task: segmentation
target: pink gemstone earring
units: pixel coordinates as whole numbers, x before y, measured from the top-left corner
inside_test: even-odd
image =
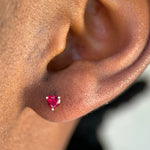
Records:
[[[60,96],[56,96],[50,95],[46,97],[46,100],[49,107],[50,107],[51,111],[54,111],[56,107],[60,105],[61,101],[61,97]]]

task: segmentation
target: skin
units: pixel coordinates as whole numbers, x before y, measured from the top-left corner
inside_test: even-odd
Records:
[[[125,1],[113,0],[79,0],[63,0],[59,1],[49,0],[38,1],[32,0],[0,0],[0,149],[38,149],[50,149],[60,150],[65,148],[79,118],[110,101],[128,87],[145,69],[150,62],[149,22],[149,0],[131,0]],[[49,107],[44,99],[48,94],[54,94],[62,96],[62,103],[54,112],[50,111]]]

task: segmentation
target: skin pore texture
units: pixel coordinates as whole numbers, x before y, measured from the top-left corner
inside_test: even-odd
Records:
[[[40,1],[32,0],[0,0],[0,149],[15,149],[58,150],[65,149],[71,135],[77,123],[79,118],[96,109],[114,98],[126,89],[145,69],[150,62],[149,19],[149,0],[130,0],[126,1],[114,0],[44,0]],[[62,96],[62,103],[53,113],[49,108],[44,98],[50,94],[54,94]]]

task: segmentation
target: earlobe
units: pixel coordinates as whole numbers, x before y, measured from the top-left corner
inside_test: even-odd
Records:
[[[79,18],[84,19],[84,28],[82,27],[77,29],[73,27],[80,27],[80,21],[77,22],[73,20],[70,29],[71,38],[68,39],[66,49],[47,64],[48,66],[48,71],[45,75],[47,80],[36,83],[29,89],[38,95],[32,98],[32,102],[28,105],[44,118],[51,121],[69,121],[80,117],[101,106],[111,100],[131,84],[142,72],[149,63],[150,62],[149,33],[149,10],[147,1],[115,1],[115,3],[112,1],[89,1],[85,10],[85,15],[82,14]],[[61,105],[52,113],[44,100],[46,95],[51,95],[61,95]],[[29,93],[27,100],[30,96]]]

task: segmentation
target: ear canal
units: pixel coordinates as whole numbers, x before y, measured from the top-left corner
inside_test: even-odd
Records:
[[[34,98],[31,107],[44,118],[51,121],[69,121],[80,117],[101,106],[111,100],[119,94],[131,84],[143,71],[150,62],[150,53],[149,30],[149,9],[147,0],[135,0],[123,1],[115,0],[117,1],[107,0],[89,0],[85,8],[81,8],[86,12],[79,11],[74,17],[71,24],[68,38],[66,39],[67,43],[65,50],[60,52],[48,65],[47,80],[40,83],[40,89],[38,84],[34,86],[35,93],[37,93],[37,97]],[[43,92],[46,96],[49,93],[54,93],[61,96],[61,103],[57,110],[53,112],[49,111],[47,104],[40,101],[40,104],[34,105],[37,100],[45,96],[39,94]],[[76,21],[78,16],[82,20]],[[83,25],[80,25],[81,21]]]

